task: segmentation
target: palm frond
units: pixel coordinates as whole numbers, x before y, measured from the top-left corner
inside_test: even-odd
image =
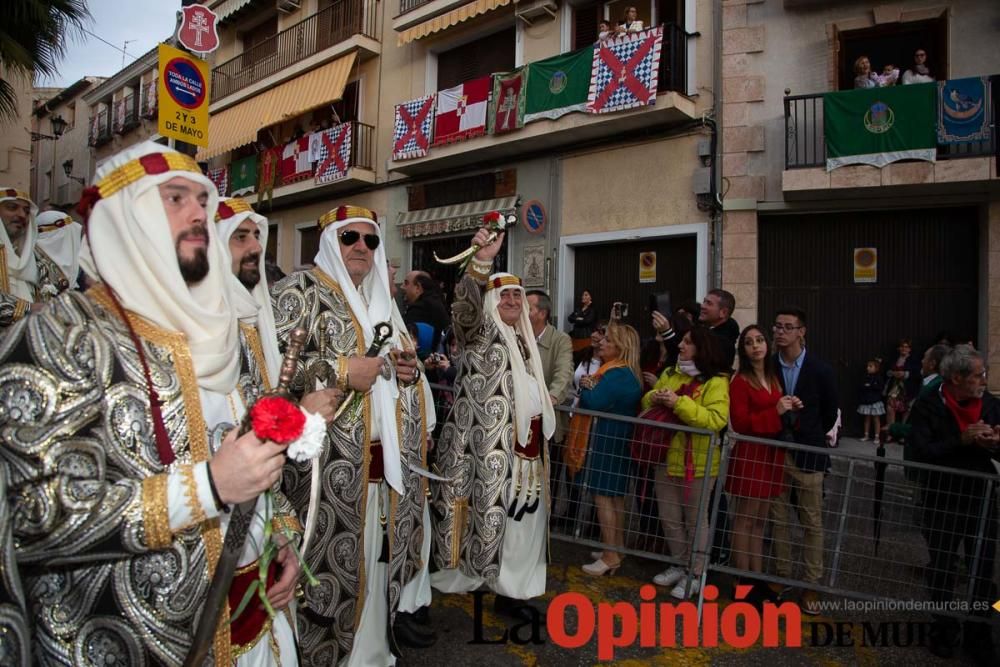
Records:
[[[58,74],[58,63],[66,54],[67,35],[81,32],[85,24],[91,20],[85,0],[4,0],[4,20],[0,27],[0,66],[5,72],[52,77]],[[17,113],[16,96],[13,87],[6,82],[0,82],[0,119],[13,117]]]

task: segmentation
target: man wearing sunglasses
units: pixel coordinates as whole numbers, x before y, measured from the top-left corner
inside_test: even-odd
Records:
[[[441,519],[435,524],[436,560],[439,570],[432,575],[432,584],[445,593],[471,592],[486,583],[496,594],[494,611],[519,619],[538,621],[541,612],[525,602],[545,593],[548,520],[548,442],[555,430],[555,418],[520,278],[506,273],[490,273],[505,234],[488,244],[488,229],[479,230],[472,242],[480,247],[456,288],[452,316],[462,361],[455,403],[436,447],[437,463],[443,476],[455,482],[435,486],[433,504]]]
[[[305,588],[305,609],[300,612],[300,649],[304,665],[394,665],[394,640],[387,621],[398,607],[406,583],[419,578],[421,564],[429,559],[423,541],[426,483],[415,469],[425,469],[427,435],[434,426],[433,401],[415,359],[415,348],[391,295],[384,247],[375,212],[356,206],[340,206],[319,218],[320,241],[314,269],[293,274],[276,284],[271,292],[280,346],[295,327],[305,328],[309,335],[302,356],[303,377],[312,384],[323,378],[348,394],[345,412],[328,426],[328,446],[314,463],[320,471],[317,529],[303,556],[321,584]],[[311,464],[288,462],[283,487],[305,524],[309,522]],[[382,323],[391,323],[392,333],[382,346],[378,344],[376,331]],[[430,601],[429,584],[425,583],[422,597]]]

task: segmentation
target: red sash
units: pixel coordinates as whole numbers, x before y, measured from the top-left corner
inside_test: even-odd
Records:
[[[252,599],[230,625],[231,644],[235,655],[249,651],[270,627],[270,619],[267,612],[259,601]],[[230,610],[235,611],[239,606],[248,588],[259,577],[259,562],[254,562],[238,570],[232,581],[228,596]],[[277,578],[277,563],[272,561],[268,569],[267,580],[267,588],[271,587]]]

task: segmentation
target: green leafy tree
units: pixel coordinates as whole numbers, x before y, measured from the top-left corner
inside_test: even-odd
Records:
[[[35,75],[52,76],[57,75],[57,63],[65,54],[66,39],[69,33],[81,29],[90,16],[85,0],[4,0],[0,5],[3,17],[0,21],[0,71],[5,76],[19,75],[30,78]],[[17,100],[14,86],[4,78],[0,78],[0,120],[11,120],[17,116]]]

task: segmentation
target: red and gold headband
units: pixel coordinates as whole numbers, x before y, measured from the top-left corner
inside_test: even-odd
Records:
[[[145,155],[124,164],[110,172],[94,185],[85,189],[82,195],[77,210],[86,220],[97,201],[109,197],[146,176],[161,174],[170,171],[185,171],[202,175],[202,172],[197,163],[192,157],[178,152],[163,153],[157,152]]]
[[[349,205],[343,205],[326,213],[318,219],[318,225],[321,231],[331,224],[342,221],[354,218],[361,218],[370,220],[376,225],[379,223],[375,212],[369,209],[357,206]]]
[[[8,188],[1,191],[0,192],[4,198],[10,198],[21,199],[26,201],[31,202],[30,196],[26,192],[12,188]]]
[[[495,289],[499,289],[504,287],[513,286],[523,289],[522,281],[519,277],[512,275],[497,277],[488,281],[486,287],[487,291]]]
[[[248,212],[253,213],[254,211],[251,205],[243,199],[239,198],[229,198],[220,201],[215,218],[216,223],[233,217],[238,214]]]
[[[60,228],[66,227],[74,222],[72,218],[68,215],[50,223],[38,225],[38,232],[43,233],[53,231]]]

